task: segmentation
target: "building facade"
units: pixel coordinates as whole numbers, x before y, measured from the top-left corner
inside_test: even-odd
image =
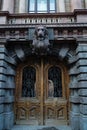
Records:
[[[72,130],[87,130],[87,9],[87,0],[0,0],[0,130],[10,130],[15,124],[22,125],[54,125],[52,126],[61,125],[69,125]]]

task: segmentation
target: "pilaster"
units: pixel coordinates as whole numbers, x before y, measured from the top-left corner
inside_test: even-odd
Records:
[[[19,13],[25,13],[26,11],[26,0],[19,0]]]
[[[82,1],[80,0],[71,0],[71,11],[73,11],[75,9],[82,9]]]
[[[9,11],[10,13],[14,13],[14,0],[3,0],[2,11]]]

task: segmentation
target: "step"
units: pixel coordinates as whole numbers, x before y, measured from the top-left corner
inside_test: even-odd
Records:
[[[10,130],[70,130],[72,129],[68,126],[36,126],[22,125],[16,125]]]

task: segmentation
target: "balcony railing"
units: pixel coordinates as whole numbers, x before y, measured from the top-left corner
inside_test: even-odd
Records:
[[[27,24],[32,25],[36,24],[34,25],[39,24],[49,24],[47,25],[62,23],[79,23],[77,22],[82,23],[87,22],[87,10],[76,10],[72,13],[73,12],[69,13],[55,13],[49,14],[51,13],[47,14],[39,14],[41,13],[37,14],[31,14],[27,13],[23,14],[10,14],[7,12],[0,12],[0,24]]]

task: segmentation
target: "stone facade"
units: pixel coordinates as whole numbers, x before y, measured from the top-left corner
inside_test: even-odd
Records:
[[[15,117],[14,108],[15,97],[14,93],[15,89],[15,81],[16,69],[19,63],[23,62],[26,58],[26,57],[30,55],[32,56],[32,49],[30,45],[32,40],[33,40],[32,37],[35,27],[39,24],[45,25],[48,29],[49,35],[50,44],[51,42],[53,45],[57,44],[57,49],[51,48],[49,54],[55,53],[56,57],[65,63],[65,61],[68,68],[68,73],[70,78],[70,82],[67,87],[69,87],[70,91],[70,98],[69,103],[70,101],[71,108],[69,112],[69,125],[71,126],[72,130],[86,130],[87,128],[87,11],[85,10],[79,10],[72,13],[66,14],[52,14],[52,17],[48,14],[42,16],[41,14],[35,15],[25,14],[27,15],[19,14],[21,15],[12,14],[12,15],[7,12],[1,12],[0,15],[0,130],[9,130],[14,126],[15,120],[14,122]],[[28,49],[27,47],[28,44]]]

